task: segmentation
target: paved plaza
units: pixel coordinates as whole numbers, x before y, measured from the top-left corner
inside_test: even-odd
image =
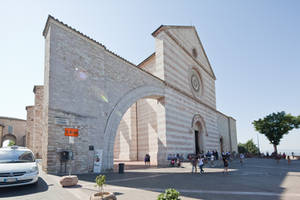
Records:
[[[274,160],[268,159],[247,159],[243,167],[241,167],[238,161],[233,161],[230,165],[230,170],[229,174],[222,174],[223,169],[218,167],[212,168],[204,168],[206,174],[192,174],[190,164],[185,163],[183,168],[156,168],[152,167],[148,168],[126,170],[125,174],[111,173],[107,173],[107,184],[104,190],[114,192],[117,196],[118,200],[128,199],[141,200],[156,199],[159,193],[164,191],[167,188],[176,188],[180,193],[183,200],[187,199],[222,200],[226,199],[230,200],[237,199],[273,200],[286,199],[293,200],[300,199],[300,161],[294,161],[289,166],[286,161],[281,161],[278,165]],[[0,199],[26,199],[30,200],[45,199],[66,200],[89,199],[89,196],[96,191],[94,180],[96,175],[79,175],[79,183],[77,187],[67,188],[62,188],[58,183],[60,176],[48,175],[41,172],[38,186],[26,186],[11,188],[0,189]]]

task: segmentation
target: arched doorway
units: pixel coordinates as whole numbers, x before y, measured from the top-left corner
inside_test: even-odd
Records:
[[[105,128],[105,136],[107,141],[106,146],[103,157],[103,164],[104,168],[109,169],[113,169],[114,157],[114,150],[115,140],[118,130],[120,123],[126,112],[140,100],[149,99],[155,101],[157,105],[160,105],[159,113],[165,112],[163,103],[164,99],[164,89],[162,88],[150,86],[145,86],[143,87],[137,88],[128,93],[126,96],[122,97],[118,103],[115,106],[112,112],[110,113],[108,121]],[[165,130],[161,131],[160,130],[160,134],[165,134]],[[166,120],[162,118],[161,118],[160,120]],[[158,149],[162,149],[159,147],[158,145]],[[159,135],[158,138],[159,140]]]
[[[145,155],[150,155],[151,160],[150,165],[155,167],[158,163],[159,145],[158,139],[159,140],[160,127],[164,123],[161,119],[160,114],[165,110],[163,98],[142,98],[133,104],[125,113],[122,118],[118,127],[117,132],[114,143],[114,166],[116,169],[116,165],[121,162],[125,162],[127,167],[131,169],[140,169],[145,167],[144,162]]]
[[[1,146],[7,146],[10,142],[14,142],[12,143],[16,144],[17,140],[15,135],[8,133],[10,134],[6,134],[2,137],[2,141],[1,139],[2,143]]]
[[[206,151],[205,144],[205,136],[207,136],[206,125],[205,127],[205,122],[201,115],[197,114],[195,115],[194,116],[192,122],[192,129],[194,136],[194,153],[199,154],[199,153],[203,153]]]
[[[220,151],[221,153],[224,152],[224,143],[222,135],[220,138]]]

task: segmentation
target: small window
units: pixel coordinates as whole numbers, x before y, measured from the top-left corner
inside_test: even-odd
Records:
[[[194,47],[192,50],[192,54],[194,58],[197,58],[197,51]]]
[[[8,132],[9,134],[13,134],[13,127],[12,126],[8,126]]]

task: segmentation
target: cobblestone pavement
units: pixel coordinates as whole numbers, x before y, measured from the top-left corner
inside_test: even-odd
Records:
[[[157,168],[137,169],[127,170],[124,174],[112,173],[107,173],[107,184],[104,190],[114,192],[119,200],[127,199],[140,200],[156,199],[159,193],[170,187],[177,189],[181,194],[183,200],[195,199],[214,200],[222,200],[226,199],[233,200],[237,199],[250,200],[277,200],[281,199],[296,200],[300,200],[300,161],[294,161],[289,166],[286,161],[281,161],[278,165],[274,160],[262,159],[249,159],[245,161],[244,167],[240,165],[238,161],[233,161],[230,165],[230,171],[227,175],[222,173],[223,169],[218,167],[212,168],[204,168],[205,174],[192,174],[190,164],[185,163],[183,168]],[[60,177],[41,173],[38,187],[30,186],[26,186],[11,188],[0,189],[0,198],[7,199],[26,199],[30,200],[45,199],[65,200],[88,199],[90,195],[96,191],[94,180],[96,175],[79,175],[79,183],[77,187],[69,188],[61,188],[58,183]]]

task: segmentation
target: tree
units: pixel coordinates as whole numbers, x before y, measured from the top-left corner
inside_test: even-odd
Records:
[[[239,143],[238,145],[238,149],[239,153],[244,153],[259,154],[259,149],[254,143],[252,139],[250,140],[248,140],[245,144]]]
[[[8,146],[14,146],[15,144],[15,142],[11,140],[10,139]]]
[[[268,115],[262,119],[259,119],[252,122],[255,128],[255,130],[262,134],[263,134],[267,137],[271,144],[273,144],[275,154],[276,153],[277,155],[277,145],[279,145],[280,141],[282,138],[284,134],[288,134],[289,131],[295,128],[299,128],[300,124],[300,116],[296,117],[291,115],[292,114],[286,114],[283,110],[282,112],[274,113]]]
[[[104,192],[103,187],[105,184],[106,180],[106,176],[104,175],[98,175],[95,180],[96,184],[97,187],[99,188],[101,197],[103,200],[103,194]]]
[[[238,151],[239,153],[243,153],[243,154],[247,153],[247,148],[246,150],[245,144],[239,143],[238,146]]]

